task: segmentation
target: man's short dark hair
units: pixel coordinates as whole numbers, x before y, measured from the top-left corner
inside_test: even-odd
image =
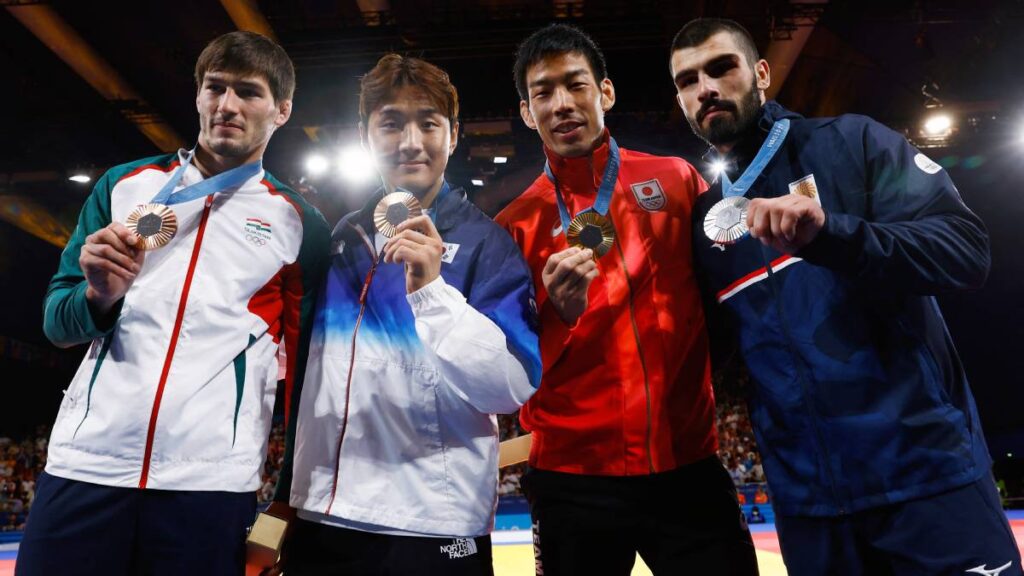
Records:
[[[198,58],[195,69],[195,79],[197,88],[201,88],[207,72],[221,72],[262,77],[267,81],[275,102],[292,99],[295,87],[295,71],[291,60],[283,48],[271,39],[256,33],[244,31],[236,31],[220,36],[209,43]]]
[[[607,78],[607,67],[605,59],[600,49],[590,36],[578,28],[569,25],[556,23],[547,26],[531,34],[518,48],[513,72],[517,90],[522,100],[529,101],[526,73],[530,67],[550,56],[572,53],[578,53],[586,58],[595,78],[599,82]]]
[[[424,60],[392,53],[381,58],[372,70],[362,77],[360,83],[359,106],[360,121],[366,125],[372,112],[393,101],[398,91],[405,86],[413,86],[421,90],[430,102],[449,120],[450,128],[454,128],[458,120],[459,105],[457,90],[452,84],[448,75],[444,70]]]
[[[696,47],[704,43],[712,36],[720,32],[727,32],[732,35],[741,51],[747,59],[752,67],[761,59],[751,34],[741,25],[734,20],[719,18],[698,18],[690,21],[678,32],[673,41],[670,54],[674,54],[677,50]]]

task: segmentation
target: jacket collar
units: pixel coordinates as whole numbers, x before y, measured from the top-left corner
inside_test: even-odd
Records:
[[[601,144],[591,153],[585,156],[569,158],[562,157],[544,145],[544,152],[552,172],[558,180],[564,195],[566,186],[571,188],[573,193],[577,195],[594,196],[601,184],[609,155],[609,142],[610,132],[606,127],[601,137]]]

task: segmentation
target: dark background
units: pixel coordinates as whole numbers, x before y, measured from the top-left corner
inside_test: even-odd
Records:
[[[957,133],[947,143],[924,151],[948,169],[967,203],[985,220],[991,234],[993,263],[988,283],[981,291],[941,298],[941,304],[974,390],[998,471],[1019,484],[1024,454],[1024,303],[1024,259],[1021,255],[1024,202],[1024,1],[796,2],[747,0],[683,2],[588,0],[574,2],[504,1],[263,0],[253,3],[295,62],[298,86],[292,120],[273,137],[265,165],[320,206],[332,222],[373,185],[351,186],[334,177],[310,178],[304,171],[305,156],[316,151],[332,157],[339,148],[356,142],[358,78],[387,50],[423,57],[447,69],[461,94],[463,136],[449,170],[449,180],[468,189],[472,199],[491,215],[517,195],[541,170],[540,140],[521,124],[511,70],[516,42],[553,19],[577,24],[592,34],[605,51],[619,100],[606,120],[622,146],[654,153],[683,156],[704,171],[703,146],[691,133],[676,106],[668,69],[668,45],[681,24],[696,16],[727,16],[749,27],[763,54],[784,54],[771,61],[777,87],[784,69],[790,70],[776,96],[781,103],[805,115],[868,114],[915,139],[928,106],[940,105],[955,117]],[[84,169],[96,178],[105,168],[162,151],[142,130],[158,125],[189,147],[198,133],[192,66],[207,40],[239,27],[229,15],[230,0],[108,2],[0,0],[0,111],[0,297],[0,436],[24,434],[53,420],[63,387],[71,378],[84,350],[58,351],[41,333],[42,300],[64,244],[90,186],[67,181],[69,174]],[[56,20],[74,31],[134,92],[103,95],[91,85],[105,81],[95,73],[78,74],[22,22],[29,10],[47,10],[47,27]],[[499,152],[511,159],[499,166],[490,159]]]

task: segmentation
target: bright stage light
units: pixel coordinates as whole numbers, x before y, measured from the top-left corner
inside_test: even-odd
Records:
[[[352,184],[362,184],[370,181],[377,176],[377,174],[372,156],[359,145],[350,145],[342,150],[338,157],[338,172],[341,177]]]
[[[503,164],[507,163],[508,159],[507,157],[501,156],[495,156],[492,161],[496,164]]]
[[[1020,145],[1024,147],[1024,120],[1021,120],[1018,125],[1017,132],[1017,140]]]
[[[953,120],[950,115],[942,112],[938,112],[931,115],[926,118],[922,125],[922,135],[932,138],[941,138],[949,136],[952,132]]]
[[[714,160],[711,164],[711,169],[714,176],[717,177],[721,175],[726,169],[727,165],[725,161],[721,160]]]
[[[91,182],[91,177],[89,175],[82,173],[77,173],[70,176],[69,180],[74,182],[83,184]]]
[[[315,177],[325,174],[329,167],[329,162],[325,156],[318,154],[312,154],[306,158],[305,167],[308,176]]]
[[[471,182],[474,186],[482,187],[484,184],[483,180],[479,179],[472,179]]]

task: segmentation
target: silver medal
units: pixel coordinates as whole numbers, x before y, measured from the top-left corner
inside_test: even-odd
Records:
[[[742,196],[733,196],[724,198],[715,204],[706,215],[703,226],[706,236],[715,243],[726,245],[735,243],[747,234],[749,230],[746,223],[749,200]]]

